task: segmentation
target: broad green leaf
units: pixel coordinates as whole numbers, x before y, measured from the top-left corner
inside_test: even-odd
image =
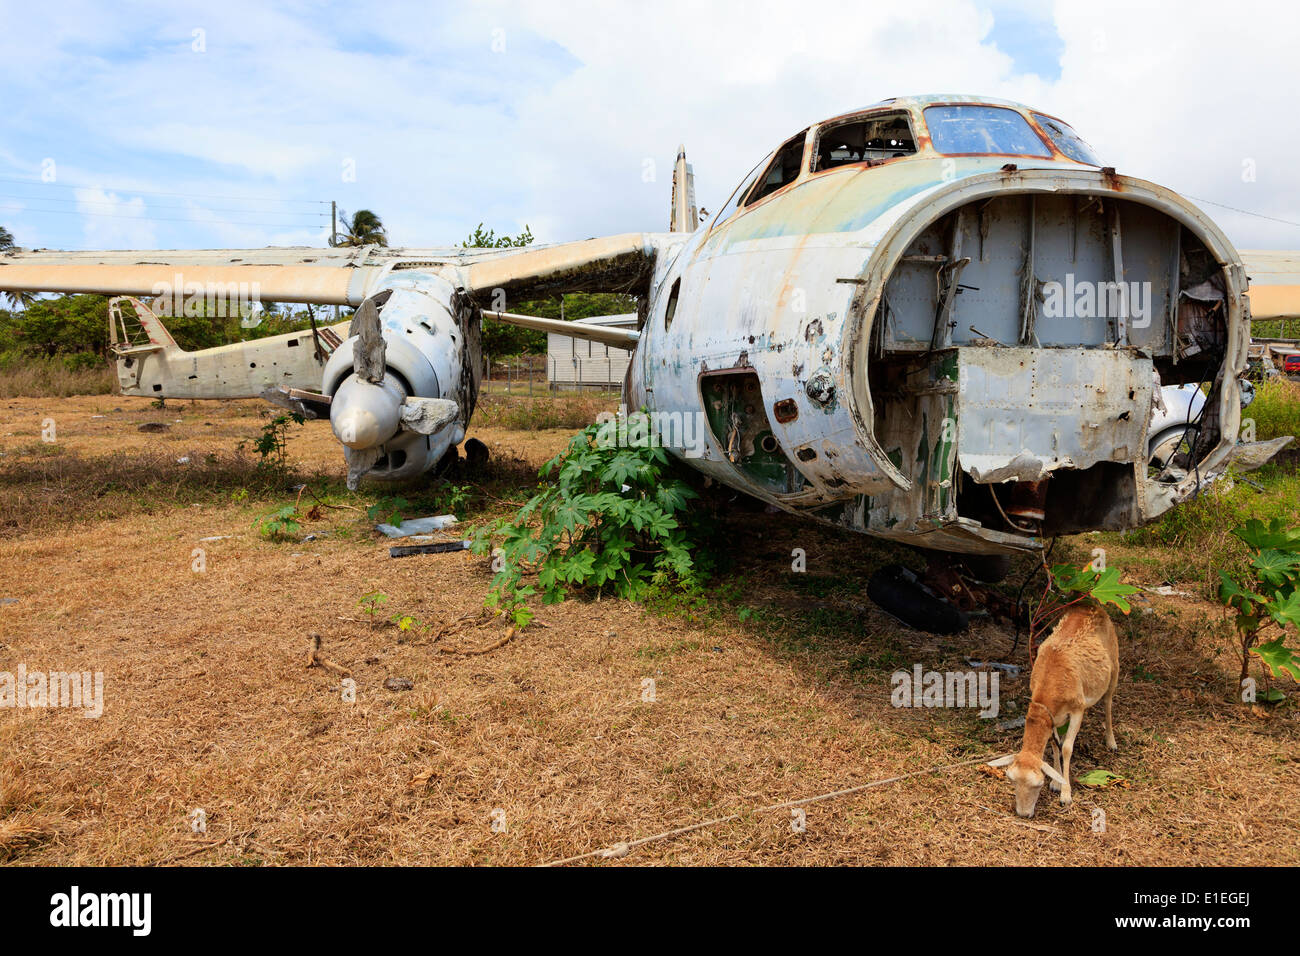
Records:
[[[1261,579],[1273,587],[1283,587],[1294,580],[1296,570],[1300,565],[1300,555],[1271,549],[1267,549],[1259,552],[1252,560],[1251,564],[1257,571]]]
[[[1288,673],[1294,678],[1300,681],[1300,657],[1283,644],[1284,638],[1280,636],[1271,642],[1263,643],[1251,648],[1251,652],[1258,656],[1269,668],[1275,677],[1282,677],[1284,673]]]
[[[1283,519],[1274,517],[1266,527],[1260,520],[1252,518],[1247,521],[1244,527],[1235,530],[1231,532],[1249,546],[1257,550],[1274,549],[1284,551],[1300,551],[1300,528],[1287,528]]]
[[[1126,780],[1122,776],[1103,769],[1098,768],[1081,775],[1077,779],[1080,784],[1090,787],[1101,788]]]
[[[1300,590],[1293,590],[1284,595],[1280,594],[1272,601],[1268,603],[1267,608],[1269,615],[1282,626],[1289,624],[1300,627]]]
[[[1125,614],[1129,613],[1131,609],[1125,597],[1137,593],[1138,589],[1134,586],[1121,583],[1119,579],[1119,569],[1115,567],[1108,567],[1105,571],[1101,572],[1097,580],[1089,589],[1092,597],[1102,604],[1112,603]]]

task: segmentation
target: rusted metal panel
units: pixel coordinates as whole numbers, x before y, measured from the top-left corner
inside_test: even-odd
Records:
[[[1128,351],[1096,349],[975,348],[958,349],[958,391],[961,412],[956,423],[959,464],[976,482],[1039,481],[1058,468],[1087,469],[1102,461],[1145,462],[1145,440],[1154,383],[1151,359]]]

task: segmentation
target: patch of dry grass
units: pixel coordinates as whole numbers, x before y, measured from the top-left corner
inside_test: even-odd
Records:
[[[577,431],[595,423],[600,412],[617,410],[619,397],[608,393],[559,393],[552,395],[527,396],[496,393],[484,394],[475,413],[475,424],[482,427],[519,431],[554,429]]]
[[[50,359],[29,358],[17,363],[0,366],[0,399],[18,397],[65,397],[85,395],[105,395],[114,393],[117,388],[116,372],[106,363],[91,368],[69,369],[60,357]]]
[[[1012,749],[1019,737],[963,711],[894,709],[889,674],[917,663],[938,671],[1010,652],[1011,632],[989,621],[945,639],[906,630],[874,609],[864,595],[867,571],[898,553],[868,540],[784,518],[736,511],[724,531],[733,566],[698,603],[657,611],[615,600],[574,600],[539,609],[538,623],[485,656],[443,652],[487,647],[503,635],[500,625],[477,618],[492,575],[485,561],[462,553],[395,560],[356,511],[328,511],[302,528],[317,540],[274,545],[256,535],[245,506],[201,488],[167,496],[164,485],[151,512],[127,510],[67,527],[39,522],[0,540],[0,626],[0,669],[103,670],[106,710],[96,721],[63,710],[0,710],[0,750],[26,787],[0,805],[13,833],[8,859],[27,864],[523,864],[545,862],[734,812],[737,820],[643,847],[607,864],[1296,864],[1300,731],[1293,704],[1251,710],[1235,703],[1212,608],[1199,599],[1149,597],[1121,626],[1122,677],[1115,710],[1120,753],[1105,751],[1096,714],[1086,718],[1075,753],[1077,774],[1099,766],[1124,776],[1128,786],[1079,791],[1067,809],[1043,797],[1034,831],[1015,821],[1008,784],[971,768],[926,774],[807,808],[807,831],[792,832],[789,813],[754,813],[755,808]],[[139,405],[118,414],[89,398],[51,404],[23,400],[0,407],[0,451],[35,441],[42,414],[58,418],[64,457],[83,470],[106,456],[222,452],[263,423],[253,402],[168,409],[168,433],[138,433]],[[559,449],[568,432],[522,432],[475,426],[501,471],[475,481],[496,497]],[[336,480],[343,472],[327,428],[311,422],[289,439],[294,466]],[[434,627],[417,637],[365,618],[356,601],[373,590],[388,595],[385,614],[409,614]],[[323,634],[324,654],[354,675],[357,702],[344,703],[339,673],[307,665],[308,634]],[[1023,712],[1028,680],[1004,685],[1005,717]],[[22,458],[23,498],[43,488],[35,459]],[[209,831],[200,838],[189,829],[192,810],[205,809]],[[806,549],[808,575],[790,573],[792,548]],[[206,549],[205,572],[191,570],[195,547]],[[1093,808],[1106,811],[1106,832],[1093,831]],[[409,679],[411,690],[387,690],[388,678]]]

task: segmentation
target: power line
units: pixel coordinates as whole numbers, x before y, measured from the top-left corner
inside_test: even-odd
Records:
[[[127,216],[105,213],[82,212],[75,210],[36,210],[21,206],[12,206],[0,205],[0,209],[6,209],[17,212],[30,212],[45,214],[104,217],[117,219],[121,221],[180,222],[195,225],[253,225],[269,227],[296,228],[313,228],[313,224],[300,222],[278,222],[274,223],[249,220],[230,220],[133,216]]]
[[[141,195],[148,195],[187,198],[201,198],[256,202],[309,203],[328,205],[327,201],[301,199],[289,199],[277,197],[259,197],[150,191],[125,188],[118,188],[113,191]],[[6,177],[0,177],[0,182],[8,182],[31,186],[50,187],[68,189],[114,189],[101,185],[70,184]]]
[[[100,206],[106,206],[112,208],[122,208],[123,203],[106,201],[36,197],[0,193],[0,198],[21,200],[25,202],[55,203]],[[149,210],[164,210],[169,209],[211,212],[215,211],[245,213],[257,213],[263,210],[246,208],[173,205],[158,205],[150,204]],[[324,217],[328,215],[324,210],[296,212],[291,210],[276,210],[272,214],[281,215]],[[34,209],[34,211],[48,211],[46,210]]]
[[[1214,206],[1241,214],[1267,220],[1300,228],[1300,222],[1293,221],[1258,213],[1217,202],[1200,198],[1183,193],[1184,197],[1193,201]]]

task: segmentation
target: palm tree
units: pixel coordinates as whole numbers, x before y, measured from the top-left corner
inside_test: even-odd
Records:
[[[35,297],[28,293],[1,292],[11,308],[25,307],[33,301]],[[0,252],[16,248],[14,237],[5,227],[0,226]]]
[[[340,231],[334,238],[333,246],[356,247],[367,245],[388,246],[388,239],[385,228],[379,216],[371,210],[361,209],[349,218],[345,212],[339,211],[342,221]]]

